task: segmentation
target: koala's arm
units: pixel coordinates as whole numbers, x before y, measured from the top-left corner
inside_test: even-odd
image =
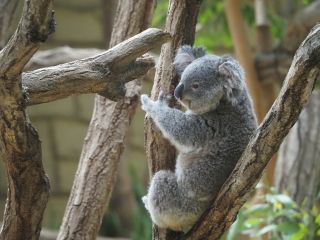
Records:
[[[142,105],[142,109],[153,119],[155,123],[162,132],[165,137],[181,151],[188,150],[194,148],[200,147],[205,142],[210,130],[206,128],[204,122],[199,116],[195,115],[187,114],[177,109],[170,108],[165,101],[160,98],[157,102],[152,100],[146,95],[142,95],[141,98]]]

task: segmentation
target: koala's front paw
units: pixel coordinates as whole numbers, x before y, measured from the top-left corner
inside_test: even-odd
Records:
[[[142,197],[142,202],[143,202],[146,209],[149,210],[148,205],[148,199],[147,195],[146,195]]]
[[[152,110],[154,103],[155,102],[151,100],[146,94],[142,94],[141,97],[141,104],[142,104],[141,106],[142,110],[143,110],[148,113]]]

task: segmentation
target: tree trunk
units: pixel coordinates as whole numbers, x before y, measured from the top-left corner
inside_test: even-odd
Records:
[[[128,84],[126,93],[124,98],[117,102],[113,102],[101,96],[96,96],[94,111],[85,141],[74,183],[59,234],[58,239],[95,239],[100,226],[104,211],[109,202],[111,195],[117,176],[118,163],[122,155],[126,138],[127,130],[135,111],[138,102],[140,86],[139,82],[135,81]],[[153,1],[143,0],[136,1],[132,0],[121,0],[118,5],[110,46],[112,46],[145,29],[151,19],[155,3]]]
[[[320,92],[314,92],[305,108],[302,112],[297,122],[290,131],[288,135],[282,144],[278,156],[278,160],[276,168],[276,176],[275,180],[277,189],[282,192],[287,191],[292,198],[300,205],[305,205],[308,209],[312,209],[317,198],[320,184],[320,163],[319,165],[320,154]]]
[[[166,21],[166,26],[165,30],[170,33],[173,37],[172,41],[164,45],[161,50],[161,53],[151,94],[151,99],[156,99],[161,88],[167,93],[172,94],[174,89],[178,82],[178,78],[172,66],[173,60],[177,49],[183,44],[193,45],[195,34],[195,29],[199,10],[202,0],[169,0],[169,9]],[[169,169],[173,170],[175,167],[175,149],[168,141],[163,138],[149,117],[145,119],[145,143],[150,175],[151,177],[156,172],[162,169]],[[175,239],[178,235],[174,232],[161,229],[154,225],[153,228],[153,239]],[[174,106],[174,102],[170,105]]]
[[[49,195],[49,182],[42,165],[41,148],[41,144],[37,132],[30,123],[25,110],[26,106],[25,99],[21,85],[21,73],[25,65],[40,46],[40,43],[45,41],[50,33],[54,30],[54,22],[52,12],[52,1],[43,1],[31,0],[25,2],[22,17],[17,30],[8,43],[0,52],[0,153],[5,165],[8,179],[8,189],[7,200],[0,235],[0,240],[13,239],[38,239],[40,232],[42,219]],[[8,27],[2,26],[2,30]]]

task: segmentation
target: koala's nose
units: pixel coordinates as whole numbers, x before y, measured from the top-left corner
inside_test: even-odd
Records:
[[[178,99],[181,99],[183,94],[184,86],[184,84],[180,84],[175,88],[174,92],[174,96]]]

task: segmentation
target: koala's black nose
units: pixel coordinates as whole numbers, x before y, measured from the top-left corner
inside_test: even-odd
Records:
[[[183,94],[184,86],[184,84],[180,84],[175,88],[174,92],[174,96],[178,99],[181,99]]]

